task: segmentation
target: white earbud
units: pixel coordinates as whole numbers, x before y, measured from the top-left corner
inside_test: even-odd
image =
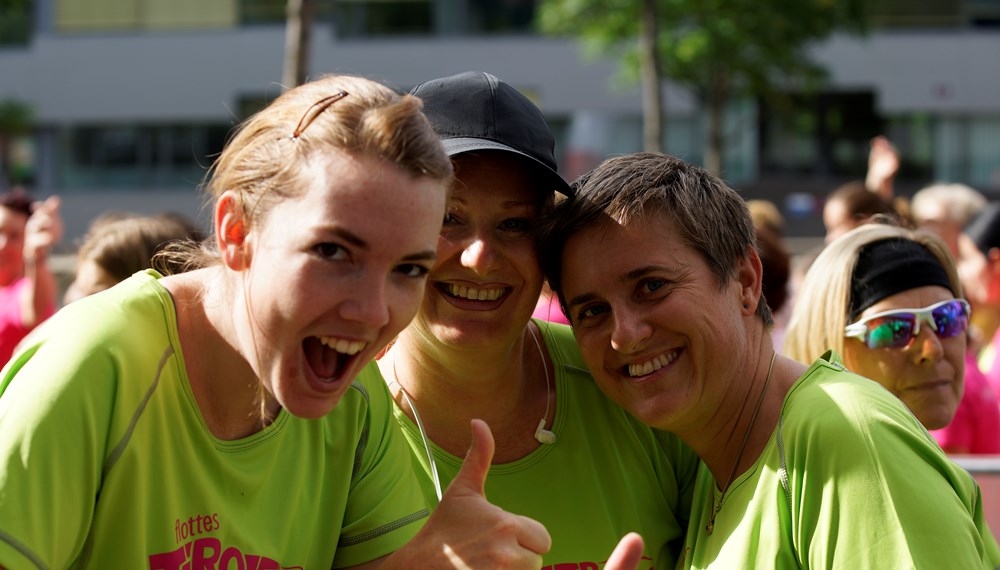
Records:
[[[546,388],[546,405],[545,414],[540,420],[534,433],[534,437],[540,444],[550,445],[555,443],[557,438],[555,433],[544,428],[548,417],[551,398],[551,386],[545,356],[540,343],[532,327],[528,325],[528,330],[539,353],[542,362]]]
[[[556,435],[554,432],[544,429],[546,419],[542,417],[534,434],[535,439],[542,444],[552,444],[556,442]]]

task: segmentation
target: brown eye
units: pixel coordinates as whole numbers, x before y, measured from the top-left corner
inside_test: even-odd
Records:
[[[404,264],[397,267],[396,271],[406,276],[406,277],[421,278],[425,277],[429,272],[429,268],[425,266],[417,264]]]
[[[655,292],[660,289],[666,285],[666,281],[661,279],[651,279],[646,281],[641,284],[640,288],[643,293],[651,293]]]
[[[314,250],[319,256],[333,260],[340,260],[347,259],[348,255],[348,251],[338,244],[332,243],[321,243],[314,246]]]
[[[596,304],[592,305],[588,305],[582,308],[578,313],[577,320],[584,320],[598,316],[608,311],[608,307],[605,305]]]
[[[505,220],[499,225],[499,229],[506,232],[519,233],[530,231],[533,225],[531,220],[524,218],[513,218]]]

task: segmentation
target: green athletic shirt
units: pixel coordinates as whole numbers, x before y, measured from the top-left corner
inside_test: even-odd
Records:
[[[896,569],[902,568],[951,569],[993,568],[1000,563],[1000,552],[984,521],[979,488],[969,473],[950,461],[903,403],[879,384],[846,371],[832,350],[815,362],[786,395],[778,425],[755,465],[733,482],[717,517],[712,535],[706,532],[714,502],[719,500],[718,486],[706,467],[700,468],[681,568],[785,568]]]
[[[575,569],[596,570],[602,567],[618,542],[629,531],[639,532],[645,540],[645,551],[639,570],[673,568],[681,548],[699,458],[673,435],[647,427],[601,393],[585,366],[569,326],[537,320],[555,370],[556,404],[552,430],[558,438],[554,444],[542,446],[518,461],[491,466],[485,485],[486,497],[494,504],[510,512],[528,516],[543,523],[552,537],[552,549],[543,556],[543,568],[551,570]],[[393,411],[409,442],[429,505],[437,502],[423,440],[417,427],[397,405]],[[431,445],[443,490],[454,479],[464,459]],[[524,418],[535,426],[539,418]]]
[[[426,504],[409,466],[409,451],[389,413],[391,399],[374,363],[367,367],[331,413],[320,419],[300,419],[284,411],[265,429],[241,440],[225,441],[210,435],[187,380],[172,299],[151,270],[137,274],[108,291],[71,303],[50,319],[0,375],[0,564],[14,570],[26,568],[269,569],[285,568],[322,569],[360,564],[392,552],[413,537],[427,516]]]

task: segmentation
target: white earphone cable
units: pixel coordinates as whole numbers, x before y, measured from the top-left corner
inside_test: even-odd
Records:
[[[550,407],[551,393],[551,385],[549,376],[547,363],[539,340],[529,321],[528,330],[538,350],[543,368],[546,386],[546,407],[544,415],[541,419],[538,427],[535,432],[535,437],[540,443],[547,444],[551,444],[555,442],[556,438],[554,432],[544,429],[547,422]]]
[[[420,433],[429,465],[429,469],[437,498],[440,503],[443,494],[436,464],[430,445],[430,441],[418,412],[409,395],[398,379],[395,362],[395,355],[393,355],[392,366],[393,378],[391,383],[396,385],[413,414],[414,419]],[[540,342],[529,323],[528,330],[541,357],[546,385],[546,407],[545,414],[541,419],[534,436],[540,443],[551,444],[555,442],[555,433],[544,429],[550,408],[551,386],[547,365]]]
[[[420,433],[424,446],[436,495],[440,503],[443,495],[438,472],[432,451],[430,446],[430,442],[416,408],[413,404],[407,392],[398,381],[396,377],[395,364],[395,358],[393,358],[393,365],[394,383],[399,387],[400,391],[413,413],[414,418]]]

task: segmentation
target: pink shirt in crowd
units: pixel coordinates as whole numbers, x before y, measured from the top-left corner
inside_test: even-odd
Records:
[[[953,420],[946,428],[929,431],[946,452],[957,454],[1000,454],[1000,401],[995,391],[977,365],[975,354],[970,352],[966,354],[965,390]]]
[[[556,295],[549,296],[541,294],[531,317],[546,321],[565,324],[570,324],[564,313],[563,313]]]
[[[0,369],[7,363],[20,340],[30,332],[29,328],[23,326],[19,298],[20,292],[29,284],[23,277],[16,280],[6,287],[0,287]]]

